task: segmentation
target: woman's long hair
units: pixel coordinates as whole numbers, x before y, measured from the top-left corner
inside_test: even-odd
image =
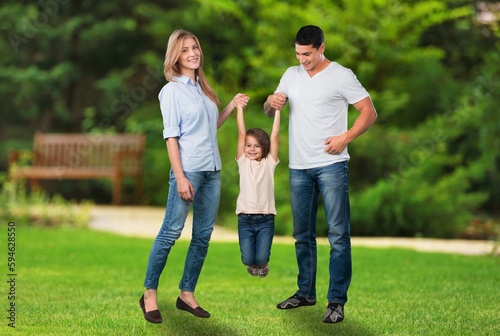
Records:
[[[172,81],[174,76],[181,76],[181,69],[178,63],[178,60],[181,54],[183,42],[186,38],[193,38],[199,46],[200,54],[200,64],[199,68],[195,70],[195,75],[199,78],[203,92],[215,103],[218,105],[219,101],[214,91],[208,82],[203,72],[202,65],[203,67],[203,53],[198,39],[192,32],[180,29],[174,31],[169,37],[164,64],[164,73],[167,81]]]

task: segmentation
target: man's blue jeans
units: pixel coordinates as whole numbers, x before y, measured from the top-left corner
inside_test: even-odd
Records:
[[[328,301],[344,304],[347,300],[347,291],[351,282],[352,270],[350,232],[350,209],[348,191],[348,162],[344,161],[323,167],[300,170],[291,168],[290,175],[291,207],[292,207],[296,255],[299,271],[297,283],[299,288],[297,292],[301,297],[316,299],[316,283],[317,261],[316,226],[319,192],[322,196],[328,228],[328,238],[330,245],[330,254],[329,269],[330,279],[327,297]]]
[[[210,239],[214,227],[219,206],[221,185],[220,171],[209,171],[207,172],[184,172],[186,176],[193,186],[195,191],[193,206],[193,217],[191,242],[186,257],[183,275],[179,285],[179,290],[194,292],[208,249]],[[191,202],[182,200],[178,195],[177,184],[172,171],[170,171],[169,191],[165,215],[162,226],[154,242],[150,253],[144,286],[150,289],[157,289],[160,276],[166,264],[170,250],[180,236],[191,206]]]
[[[247,266],[256,265],[266,265],[269,261],[272,242],[274,234],[274,214],[238,214],[238,232],[242,263]]]

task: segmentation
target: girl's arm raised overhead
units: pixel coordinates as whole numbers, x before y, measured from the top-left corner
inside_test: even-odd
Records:
[[[236,159],[239,159],[244,153],[245,144],[246,140],[246,130],[244,121],[243,108],[239,103],[237,106],[237,119],[238,137],[237,148]]]
[[[278,162],[278,148],[279,140],[280,118],[280,110],[276,110],[273,123],[272,130],[270,137],[270,154],[276,162],[277,160]]]

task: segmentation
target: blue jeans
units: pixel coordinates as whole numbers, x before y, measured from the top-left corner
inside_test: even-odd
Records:
[[[319,192],[322,196],[328,228],[328,238],[330,246],[329,272],[330,278],[327,296],[328,301],[344,304],[347,300],[347,291],[351,281],[352,271],[350,232],[350,209],[348,191],[348,165],[347,160],[323,167],[301,170],[291,169],[290,174],[291,205],[292,207],[296,255],[299,271],[297,283],[298,287],[297,295],[315,300],[316,294],[317,252],[316,235],[316,219],[318,208],[318,202]]]
[[[272,242],[274,234],[274,214],[238,214],[238,232],[241,255],[241,259],[244,265],[248,266],[255,265],[264,265],[269,262]]]
[[[194,191],[192,234],[190,245],[186,257],[183,275],[179,285],[179,290],[194,292],[208,249],[210,239],[216,220],[220,199],[221,182],[220,171],[209,171],[205,172],[184,172],[186,176],[193,186]],[[176,181],[172,169],[170,172],[169,191],[165,215],[162,226],[154,242],[150,253],[144,285],[147,289],[157,289],[160,276],[166,264],[170,250],[180,236],[191,206],[191,202],[182,200],[178,194]]]

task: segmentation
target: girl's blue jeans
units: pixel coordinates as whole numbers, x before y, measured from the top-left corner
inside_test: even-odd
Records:
[[[241,259],[244,265],[248,266],[255,265],[264,265],[269,262],[272,242],[274,234],[274,214],[238,214],[238,232],[241,255]]]

